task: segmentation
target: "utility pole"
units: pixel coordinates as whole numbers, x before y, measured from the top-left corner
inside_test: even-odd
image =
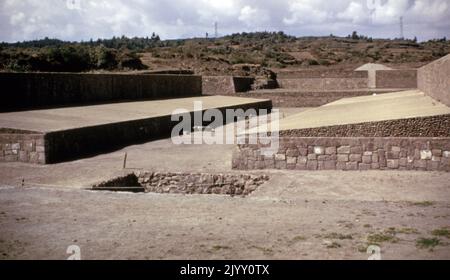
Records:
[[[401,16],[400,19],[400,39],[404,39],[404,27],[403,20],[403,16]]]
[[[215,38],[218,38],[218,22],[216,22],[214,23],[215,31]]]

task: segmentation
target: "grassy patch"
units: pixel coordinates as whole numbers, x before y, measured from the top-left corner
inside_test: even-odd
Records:
[[[263,247],[255,246],[251,246],[250,249],[256,249],[261,251],[266,255],[271,255],[275,252],[272,249]]]
[[[231,247],[227,246],[216,245],[212,247],[213,252],[214,251],[227,250],[231,249]]]
[[[450,239],[450,231],[448,227],[444,227],[444,228],[437,229],[432,231],[432,235],[441,237],[445,237],[449,239]]]
[[[353,236],[349,234],[350,235],[346,235],[333,232],[334,233],[327,234],[323,236],[323,238],[330,239],[349,240],[353,239]]]
[[[400,228],[398,229],[394,227],[392,227],[387,230],[386,229],[386,233],[394,235],[399,234],[419,234],[419,231],[417,229],[411,228]]]
[[[292,241],[293,242],[298,242],[307,240],[307,238],[303,236],[297,236],[293,238]]]
[[[331,244],[327,245],[327,248],[330,249],[335,249],[343,247],[338,243],[336,242],[332,242]]]
[[[418,248],[423,249],[428,249],[433,250],[434,248],[435,247],[441,244],[441,243],[440,239],[436,238],[421,238],[417,240],[416,245]]]
[[[413,206],[428,207],[432,206],[436,203],[429,201],[423,201],[419,202],[410,202],[409,204]]]
[[[396,243],[400,240],[393,234],[389,233],[377,233],[375,234],[371,234],[367,237],[367,241],[371,244],[375,245],[380,244],[384,242],[395,243]]]

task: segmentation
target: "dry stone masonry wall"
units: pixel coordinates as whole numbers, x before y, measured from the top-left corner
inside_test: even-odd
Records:
[[[44,136],[39,134],[11,134],[13,133],[6,134],[0,133],[0,162],[20,162],[42,164],[46,164],[46,146]]]
[[[269,177],[265,175],[221,174],[191,173],[170,173],[148,172],[138,172],[120,177],[97,185],[92,188],[95,190],[120,190],[120,187],[124,187],[124,190],[129,189],[134,190],[139,186],[146,192],[178,194],[212,194],[237,196],[241,195],[245,196],[253,192],[261,185],[268,181]]]
[[[450,138],[408,138],[404,137],[398,138],[361,137],[357,138],[330,138],[280,137],[280,150],[272,156],[261,155],[261,149],[264,145],[238,145],[233,155],[233,168],[243,170],[272,169],[307,170],[407,170],[440,171],[450,172]]]
[[[440,115],[436,116],[391,120],[375,122],[354,124],[340,125],[305,129],[281,131],[280,135],[285,136],[308,137],[450,137],[450,115]]]

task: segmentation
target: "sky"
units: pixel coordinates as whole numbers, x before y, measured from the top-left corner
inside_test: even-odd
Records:
[[[360,34],[375,38],[391,38],[400,37],[400,17],[404,17],[404,37],[422,40],[445,37],[450,38],[450,1],[446,0],[276,0],[270,1],[258,0],[0,0],[0,41],[9,42],[38,39],[46,37],[74,41],[102,38],[110,38],[114,36],[142,37],[151,36],[152,32],[159,34],[162,39],[205,37],[207,32],[214,36],[214,22],[218,22],[219,36],[239,32],[266,31],[283,31],[288,34],[298,36],[326,36],[332,34],[339,36],[346,36],[355,30]]]

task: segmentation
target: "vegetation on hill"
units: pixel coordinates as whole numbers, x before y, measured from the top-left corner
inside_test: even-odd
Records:
[[[238,33],[215,39],[207,38],[199,38],[180,40],[160,40],[159,36],[153,33],[151,37],[139,38],[115,37],[111,39],[101,39],[84,42],[67,42],[46,38],[42,40],[22,42],[12,44],[0,43],[0,71],[35,71],[80,72],[100,70],[117,71],[143,69],[179,68],[195,70],[198,74],[217,75],[223,74],[254,75],[267,73],[266,69],[303,68],[324,66],[345,67],[371,62],[393,65],[401,64],[419,66],[450,53],[450,42],[446,38],[421,42],[403,39],[375,39],[360,35],[356,31],[344,38],[331,35],[326,37],[294,37],[281,32],[268,32]]]

